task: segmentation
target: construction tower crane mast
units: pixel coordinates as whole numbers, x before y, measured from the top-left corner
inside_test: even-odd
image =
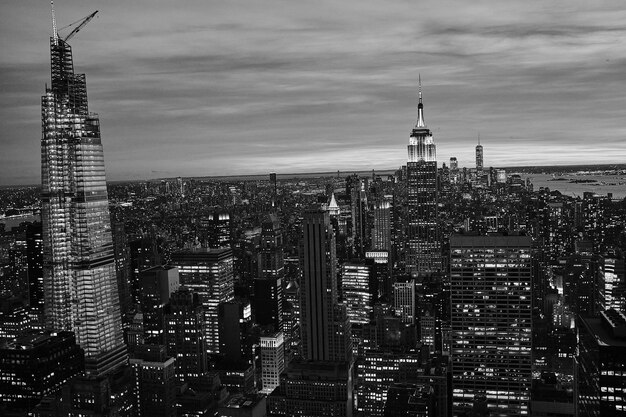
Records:
[[[98,10],[95,11],[81,20],[79,24],[64,38],[64,41],[67,42],[77,33],[88,23],[89,23],[98,12]],[[78,22],[76,22],[72,24],[65,27],[68,27],[73,25]]]
[[[58,31],[77,25],[63,40],[66,42],[68,41],[77,33],[88,23],[93,19],[98,12],[98,10],[83,18],[77,21],[58,29],[57,28],[54,8],[54,4],[53,0],[51,0],[52,21],[53,25],[53,37],[55,40],[59,38]]]

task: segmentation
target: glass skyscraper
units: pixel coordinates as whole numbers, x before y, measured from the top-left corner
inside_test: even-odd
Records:
[[[87,375],[104,375],[126,361],[126,352],[123,339],[105,174],[103,151],[98,116],[88,111],[85,74],[75,74],[71,46],[55,34],[51,39],[51,84],[42,98],[42,202],[44,309],[46,325],[49,329],[74,331],[78,343],[85,351]]]

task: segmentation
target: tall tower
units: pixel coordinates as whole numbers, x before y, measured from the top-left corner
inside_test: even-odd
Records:
[[[479,181],[482,179],[483,167],[484,167],[483,162],[483,147],[480,143],[480,135],[478,135],[478,143],[476,147],[476,168],[477,178]]]
[[[283,301],[284,256],[283,251],[283,238],[279,220],[276,215],[272,214],[266,217],[262,223],[261,242],[261,249],[258,258],[259,272],[254,284],[255,288],[254,306],[256,323],[262,326],[272,326],[274,331],[283,331],[283,325],[282,311]]]
[[[303,355],[307,360],[320,361],[349,361],[351,357],[350,326],[345,306],[338,301],[335,237],[328,213],[323,211],[311,211],[304,214],[303,230],[302,269],[303,273],[301,291],[301,316]]]
[[[457,235],[450,238],[452,352],[451,356],[453,387],[453,415],[458,416],[472,407],[473,402],[486,395],[491,415],[504,416],[529,415],[529,395],[532,379],[531,364],[531,238],[524,236],[469,236]]]
[[[69,44],[58,36],[54,23],[54,36],[50,39],[51,61],[51,84],[42,98],[42,211],[44,306],[46,325],[49,329],[75,331],[78,344],[85,350],[87,375],[103,375],[115,369],[126,361],[126,352],[123,340],[120,310],[103,155],[98,116],[88,111],[85,74],[74,74],[72,50]]]
[[[233,269],[234,259],[231,249],[212,249],[200,248],[198,249],[180,251],[172,254],[172,265],[178,267],[180,276],[180,283],[193,291],[198,293],[205,313],[205,335],[207,342],[207,353],[219,353],[220,339],[218,324],[219,305],[234,300],[234,284]]]
[[[421,86],[421,78],[419,84],[419,98],[417,122],[410,135],[408,149],[407,176],[407,213],[406,272],[412,274],[432,272],[442,269],[440,228],[438,222],[438,196],[436,150],[431,131],[426,126],[424,120]]]

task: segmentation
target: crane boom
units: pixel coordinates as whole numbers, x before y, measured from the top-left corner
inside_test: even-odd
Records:
[[[96,11],[84,18],[78,26],[71,31],[64,39],[65,43],[66,42],[82,29],[87,23],[89,23],[98,12],[98,10],[96,10]]]

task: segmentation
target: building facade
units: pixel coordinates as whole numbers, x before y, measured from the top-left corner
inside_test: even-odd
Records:
[[[110,372],[123,364],[127,359],[123,338],[105,173],[103,149],[101,141],[99,117],[88,110],[87,92],[85,75],[74,73],[72,49],[68,43],[58,37],[56,31],[50,41],[52,72],[52,80],[42,99],[42,189],[41,193],[42,209],[44,312],[47,329],[74,331],[79,345],[85,350],[87,374],[98,375]]]
[[[172,264],[178,267],[179,271],[181,284],[198,293],[205,312],[205,332],[208,353],[219,353],[218,308],[219,304],[232,301],[234,297],[233,256],[231,249],[224,248],[222,249],[202,249],[183,251],[172,254]]]
[[[453,235],[450,240],[451,252],[451,307],[452,344],[451,353],[453,393],[453,415],[457,416],[470,409],[478,396],[485,396],[492,416],[510,416],[529,415],[529,396],[531,385],[531,238],[523,236],[471,236]]]
[[[421,86],[420,82],[419,102],[417,122],[410,135],[408,149],[407,176],[407,188],[406,251],[406,272],[413,275],[442,270],[441,234],[438,219],[438,190],[436,148],[431,131],[426,127],[424,119]]]

